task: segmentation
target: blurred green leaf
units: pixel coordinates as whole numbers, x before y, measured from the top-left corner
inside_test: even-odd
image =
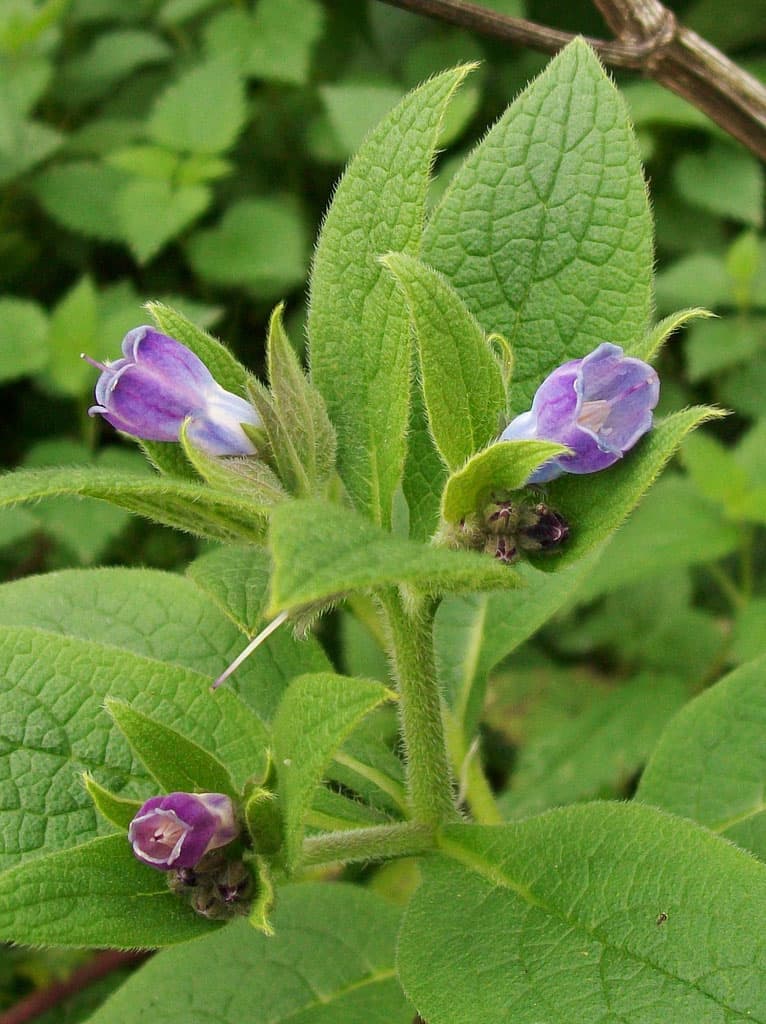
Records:
[[[202,64],[186,72],[160,95],[153,108],[147,126],[149,137],[157,144],[183,152],[215,154],[229,149],[243,128],[246,117],[244,86],[238,70],[226,59],[215,59]]]
[[[116,211],[121,227],[121,232],[141,264],[151,259],[170,241],[178,235],[201,215],[211,202],[212,196],[208,188],[202,185],[190,185],[174,187],[167,180],[134,180],[124,185],[116,197]]]
[[[48,319],[44,311],[34,302],[13,296],[0,297],[0,381],[7,381],[33,373],[41,369],[48,360]]]
[[[340,148],[339,153],[343,159],[350,157],[357,151],[368,132],[390,112],[403,97],[403,90],[393,83],[357,82],[344,81],[340,83],[323,85],[319,91],[327,116],[327,124]]]
[[[95,347],[98,318],[97,295],[95,287],[90,277],[85,275],[61,299],[51,313],[47,344],[49,352],[49,359],[41,375],[41,379],[47,388],[55,393],[79,398],[87,391],[93,379],[93,369],[80,358],[81,353],[91,353]]]
[[[123,230],[117,209],[116,196],[128,179],[124,173],[115,168],[102,164],[83,161],[62,164],[49,168],[34,181],[34,193],[50,216],[71,230],[103,241],[119,241],[123,236]]]
[[[243,199],[228,207],[218,226],[197,232],[188,242],[189,259],[196,273],[209,282],[230,287],[245,286],[260,297],[271,299],[291,290],[304,279],[308,261],[309,241],[306,225],[299,206],[293,199],[274,197]]]
[[[723,370],[749,361],[755,353],[766,347],[766,319],[725,318],[720,320],[711,320],[694,324],[689,329],[685,342],[685,351],[688,377],[693,383],[715,376]]]
[[[762,225],[764,191],[763,170],[757,158],[743,148],[724,143],[713,141],[705,154],[688,153],[681,156],[674,166],[674,181],[679,193],[689,202],[719,215],[758,227]]]

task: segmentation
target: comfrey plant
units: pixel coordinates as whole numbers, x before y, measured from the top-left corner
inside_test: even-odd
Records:
[[[581,1024],[766,1020],[764,844],[744,798],[713,751],[706,700],[723,701],[743,683],[732,677],[692,703],[667,730],[632,800],[556,805],[519,821],[485,776],[479,730],[489,670],[555,614],[590,573],[610,538],[691,430],[717,411],[695,407],[655,420],[660,383],[650,363],[670,332],[701,311],[688,309],[651,328],[653,250],[650,212],[634,139],[621,99],[587,46],[577,41],[555,58],[470,154],[428,218],[425,200],[444,113],[470,66],[447,71],[409,94],[367,138],[336,190],[318,241],[310,284],[309,375],[301,368],[276,309],[267,338],[268,384],[255,379],[221,344],[163,304],[147,305],[156,326],[131,331],[116,362],[99,363],[94,412],[141,442],[158,473],[152,476],[66,469],[10,474],[0,482],[3,504],[60,494],[95,496],[209,541],[185,575],[117,568],[11,583],[13,615],[0,629],[5,691],[0,938],[31,944],[161,949],[91,1020],[95,1022],[152,1020],[311,1021],[452,1024]],[[350,638],[344,661],[331,661],[311,625],[338,606],[388,657],[362,657]],[[396,904],[375,893],[394,879],[401,883]]]

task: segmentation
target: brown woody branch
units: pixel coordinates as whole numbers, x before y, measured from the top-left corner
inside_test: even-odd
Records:
[[[726,131],[762,159],[766,160],[766,88],[704,39],[677,22],[674,13],[657,0],[593,0],[617,39],[610,41],[585,37],[606,65],[640,71],[693,104]],[[496,39],[521,44],[554,54],[574,38],[573,34],[523,19],[510,17],[463,0],[381,0],[386,3],[463,27]]]

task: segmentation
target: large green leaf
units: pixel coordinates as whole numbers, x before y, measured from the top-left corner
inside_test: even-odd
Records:
[[[274,560],[270,612],[293,609],[316,602],[328,601],[353,590],[377,589],[391,584],[409,583],[426,592],[447,592],[457,590],[494,589],[517,586],[520,580],[514,570],[485,555],[434,548],[392,536],[358,514],[327,503],[305,500],[278,507],[272,515],[270,542]]]
[[[92,840],[88,843],[41,857],[0,874],[0,939],[34,945],[81,946],[99,946],[115,948],[149,948],[183,942],[216,929],[218,925],[197,915],[168,889],[164,874],[139,863],[133,855],[125,834]]]
[[[763,742],[766,723],[766,659],[761,658],[736,670],[684,707],[666,728],[641,779],[637,799],[695,820],[766,859],[766,803],[764,799],[764,783],[766,779],[766,747]]]
[[[157,1024],[203,1024],[410,1024],[415,1013],[402,994],[393,972],[394,947],[399,909],[364,888],[349,885],[308,883],[290,886],[281,892],[273,918],[275,935],[268,938],[241,921],[182,948],[163,951],[145,965],[93,1015],[89,1024],[144,1024],[149,1018]]]
[[[222,152],[232,145],[242,128],[246,118],[244,86],[240,73],[233,62],[221,58],[210,60],[187,71],[158,97],[147,124],[149,137],[155,142],[180,151],[206,154]]]
[[[394,695],[384,685],[375,681],[324,673],[318,673],[297,678],[287,690],[274,719],[273,736],[274,755],[285,827],[288,867],[293,868],[299,863],[306,814],[311,805],[315,789],[321,780],[333,755],[367,713]]]
[[[537,387],[549,371],[569,358],[582,356],[605,340],[628,346],[642,338],[651,309],[652,227],[643,176],[625,105],[589,47],[579,39],[559,54],[519,97],[457,172],[444,198],[432,216],[423,239],[423,259],[444,273],[486,331],[499,331],[512,343],[516,359],[512,401],[517,412],[527,408]]]
[[[408,413],[411,352],[407,314],[393,279],[378,262],[378,256],[393,250],[416,255],[420,240],[429,174],[446,105],[469,68],[463,67],[438,75],[407,96],[368,136],[340,182],[319,239],[312,273],[309,324],[312,377],[325,399],[331,420],[337,430],[339,470],[355,503],[385,526],[390,525],[392,499],[403,470]]]
[[[232,583],[232,603],[246,587],[254,606],[261,610],[265,604],[268,578],[250,569],[268,559],[263,549],[233,549],[223,548],[191,564],[189,572],[197,585],[176,574],[147,570],[112,568],[89,571],[69,571],[18,580],[0,587],[0,624],[12,626],[34,626],[47,631],[93,640],[155,659],[187,667],[207,676],[208,682],[214,680],[241,651],[248,636],[258,631],[257,619],[249,632],[237,622],[238,606],[232,612],[220,591],[228,569],[233,572],[232,561],[239,560],[236,581]],[[278,631],[257,649],[228,682],[265,722],[270,719],[290,679],[298,674],[329,669],[328,659],[314,638],[295,642],[288,628]],[[195,567],[204,563],[206,569],[198,575]]]
[[[100,468],[86,469],[69,467],[32,471],[18,471],[0,476],[0,508],[56,495],[75,495],[96,498],[169,526],[211,539],[255,542],[264,539],[265,517],[263,510],[228,492],[223,492],[191,482],[136,474],[132,475]]]
[[[501,418],[505,413],[506,394],[501,368],[480,326],[444,277],[405,253],[390,253],[383,258],[382,263],[394,276],[406,300],[418,347],[425,403],[432,434],[447,465],[454,471],[498,435]]]
[[[452,596],[443,601],[438,610],[435,622],[435,645],[438,673],[448,701],[465,735],[471,738],[479,724],[489,671],[528,638],[562,607],[589,576],[598,557],[598,551],[574,565],[553,573],[543,573],[528,565],[519,566],[517,570],[524,585],[516,592]]]
[[[209,676],[111,646],[23,627],[0,627],[0,719],[2,723],[3,774],[0,783],[2,853],[0,867],[9,867],[20,859],[79,843],[104,831],[79,776],[90,770],[97,781],[119,795],[146,799],[158,791],[102,707],[105,697],[113,696],[129,703],[217,755],[240,786],[253,772],[263,769],[267,739],[263,725],[234,693],[224,690],[211,695]]]
[[[453,826],[446,828],[441,845],[448,857],[424,864],[425,880],[406,913],[398,948],[398,968],[405,990],[429,1024],[591,1024],[595,1022],[699,1024],[704,1021],[731,1024],[766,1020],[766,958],[761,923],[766,907],[766,867],[747,854],[692,823],[642,805],[602,803],[563,808],[516,824],[497,827]]]

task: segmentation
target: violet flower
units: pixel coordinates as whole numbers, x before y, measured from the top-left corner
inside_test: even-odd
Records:
[[[196,794],[175,792],[167,795],[154,797],[145,802],[129,826],[128,837],[135,855],[142,863],[160,870],[194,868],[206,853],[229,843],[236,838],[240,831],[232,802],[227,795],[211,793]]]
[[[261,421],[253,407],[242,398],[225,390],[218,384],[202,361],[183,344],[149,326],[142,326],[129,331],[122,343],[123,358],[103,364],[84,356],[93,365],[102,371],[95,388],[96,403],[88,410],[90,415],[100,414],[116,429],[145,440],[158,441],[178,441],[182,425],[188,419],[188,438],[194,446],[213,456],[254,454],[255,447],[242,429],[241,423],[259,426]]]
[[[622,457],[652,427],[654,410],[659,398],[659,379],[655,370],[642,360],[624,355],[622,348],[611,343],[603,343],[584,358],[572,360],[555,369],[542,383],[535,394],[531,410],[516,417],[502,433],[500,440],[536,439],[557,442],[571,448],[572,454],[547,461],[531,475],[527,483],[544,483],[565,473],[586,474],[606,469]]]

